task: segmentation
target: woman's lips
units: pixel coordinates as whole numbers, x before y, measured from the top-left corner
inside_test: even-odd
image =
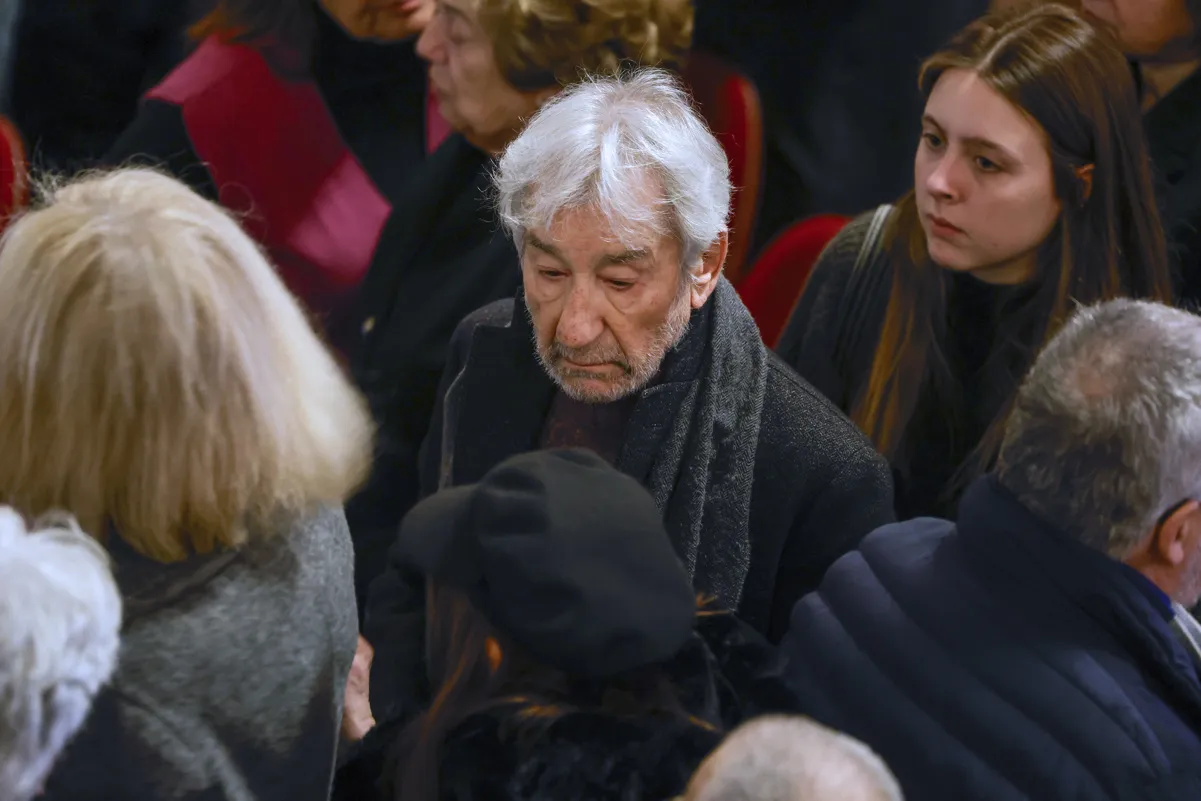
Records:
[[[958,234],[962,234],[963,230],[944,218],[933,214],[927,214],[926,217],[931,227],[933,233],[942,236],[952,236]]]

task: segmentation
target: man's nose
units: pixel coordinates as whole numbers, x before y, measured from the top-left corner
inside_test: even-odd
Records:
[[[604,323],[595,294],[585,282],[577,282],[568,297],[556,330],[556,340],[569,348],[584,348],[596,341],[604,330]]]

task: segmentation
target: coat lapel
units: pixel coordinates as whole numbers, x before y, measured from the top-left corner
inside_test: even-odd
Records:
[[[554,393],[554,385],[537,360],[526,321],[524,305],[519,297],[515,304],[513,321],[506,327],[480,327],[474,333],[466,365],[460,377],[460,398],[454,425],[452,483],[458,485],[477,482],[492,468],[509,457],[536,449],[542,425]]]

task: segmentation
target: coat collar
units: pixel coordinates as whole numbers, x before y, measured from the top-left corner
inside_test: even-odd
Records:
[[[1191,709],[1193,720],[1201,725],[1201,684],[1189,653],[1183,648],[1155,600],[1128,575],[1123,565],[1057,529],[1023,506],[1013,494],[1000,485],[994,474],[976,480],[961,501],[957,531],[969,558],[980,574],[1017,587],[1023,594],[1042,599],[1046,603],[1068,603],[1079,608],[1123,644],[1144,673],[1156,675],[1177,699],[1180,709]]]

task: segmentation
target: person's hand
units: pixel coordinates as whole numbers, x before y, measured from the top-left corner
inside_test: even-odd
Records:
[[[371,666],[374,654],[373,647],[359,634],[356,651],[348,678],[345,692],[342,725],[342,734],[345,739],[354,742],[361,740],[376,725],[369,702],[369,683]]]

